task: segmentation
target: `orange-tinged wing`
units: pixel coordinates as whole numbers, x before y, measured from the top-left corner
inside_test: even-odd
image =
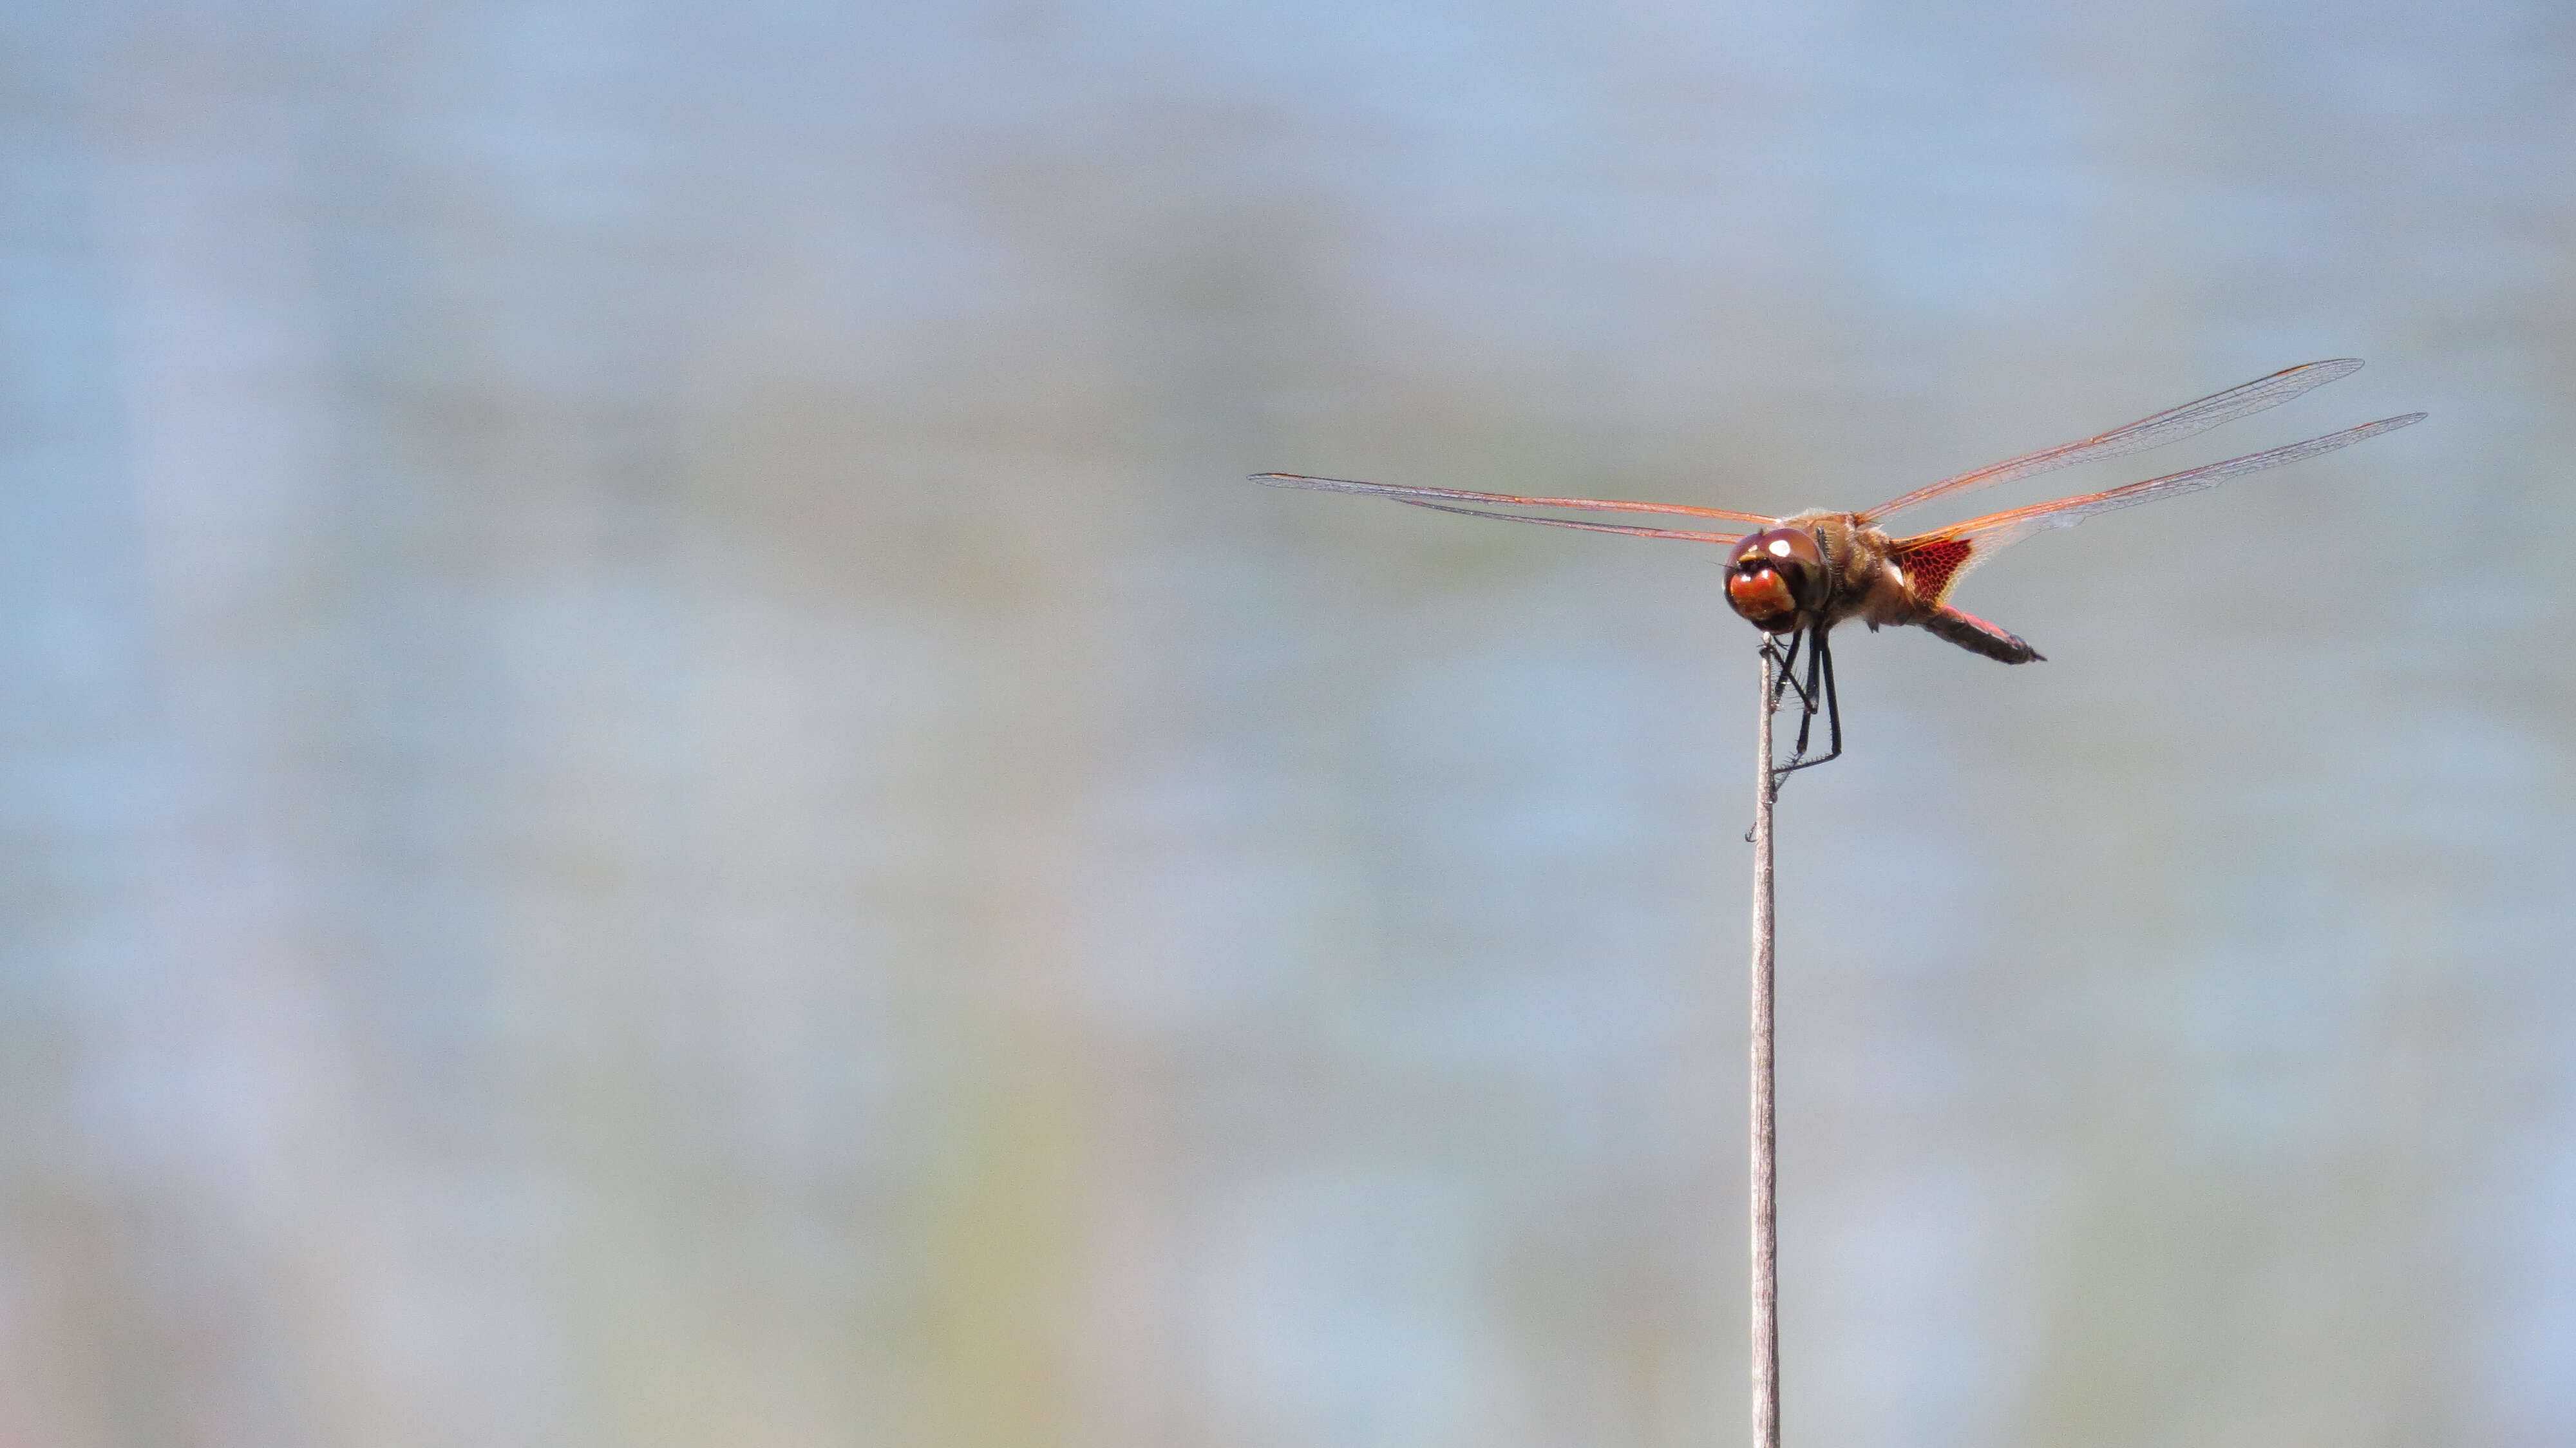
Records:
[[[1381,496],[1408,502],[1429,499],[1568,509],[1646,513],[1699,517],[1765,525],[1775,521],[1768,515],[1674,504],[1504,494],[1274,473],[1252,474],[1250,480],[1263,485]],[[1525,522],[1549,523],[1557,521],[1455,508],[1445,510]],[[1682,536],[1704,538],[1716,535],[1668,534],[1661,530],[1641,530],[1650,536]],[[1589,525],[1601,531],[1626,531],[1602,525]]]
[[[2078,464],[2123,456],[2169,443],[2292,400],[2310,390],[2362,368],[2361,359],[2346,358],[2306,363],[2152,416],[2098,436],[2017,457],[1925,486],[1860,515],[1862,523],[1874,525],[1898,512],[1941,497],[2019,479]]]
[[[1894,543],[1890,553],[1920,600],[1937,607],[1965,573],[1997,551],[2040,531],[2074,526],[2097,515],[2210,488],[2237,477],[2318,456],[2422,420],[2427,414],[2419,412],[2372,422],[2332,434],[2104,491],[1992,514]]]
[[[1646,537],[1724,544],[1734,544],[1744,535],[1606,524],[1487,511],[1405,498],[1399,498],[1410,505],[1449,513],[1563,528]]]

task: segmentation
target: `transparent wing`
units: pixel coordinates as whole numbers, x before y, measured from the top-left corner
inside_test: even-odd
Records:
[[[1636,536],[1724,544],[1733,544],[1744,535],[1606,524],[1496,512],[1405,498],[1397,500],[1417,507],[1463,515],[1555,527]]]
[[[1775,520],[1767,515],[1682,505],[1574,498],[1526,496],[1390,484],[1277,473],[1252,474],[1249,480],[1268,486],[1331,491],[1387,497],[1407,501],[1427,499],[1495,503],[1518,506],[1660,514],[1699,517],[1766,525]],[[1479,516],[1500,517],[1529,522],[1550,522],[1508,514],[1479,513],[1466,509],[1450,509]]]
[[[2286,369],[2250,383],[2162,412],[2102,435],[2021,456],[1921,487],[1861,515],[1861,522],[1873,525],[1896,513],[1943,496],[2015,480],[2074,465],[2127,455],[2188,437],[2224,423],[2285,403],[2319,386],[2361,369],[2361,359],[2346,358],[2314,362]]]
[[[2041,531],[2074,526],[2094,516],[2166,498],[2209,489],[2234,478],[2314,457],[2421,421],[2427,414],[2419,412],[2372,422],[2332,434],[2105,491],[1997,513],[1896,542],[1890,552],[1920,599],[1937,606],[1968,571],[2001,549]]]

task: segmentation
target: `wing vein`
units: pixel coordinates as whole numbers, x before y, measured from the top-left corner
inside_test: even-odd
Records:
[[[1895,542],[1891,550],[1901,557],[1945,543],[1965,542],[1971,546],[1967,556],[1946,567],[1939,589],[1944,595],[1970,570],[2003,548],[2043,531],[2074,526],[2090,518],[2174,496],[2205,490],[2238,477],[2302,461],[2421,421],[2427,414],[2419,412],[2374,421],[2338,432],[2103,491],[1995,513]]]
[[[1402,501],[1426,499],[1496,503],[1517,506],[1662,514],[1762,524],[1774,521],[1767,515],[1686,505],[1561,497],[1529,496],[1275,473],[1252,474],[1250,480],[1263,485],[1386,497]]]
[[[1873,525],[1899,512],[1940,497],[2020,479],[2079,464],[2124,456],[2170,443],[2284,403],[2361,368],[2361,359],[2343,358],[2302,364],[2160,413],[2097,436],[2029,453],[1916,489],[1862,515],[1862,521]]]
[[[1488,511],[1407,498],[1398,498],[1408,505],[1455,514],[1561,528],[1644,537],[1724,544],[1733,544],[1741,535],[1596,523],[1576,520],[1557,519]]]

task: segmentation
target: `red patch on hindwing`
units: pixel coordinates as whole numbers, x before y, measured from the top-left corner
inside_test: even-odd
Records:
[[[1902,546],[1893,552],[1895,559],[1917,599],[1930,608],[1939,606],[1962,568],[1974,553],[1974,542],[1963,538],[1933,537]]]

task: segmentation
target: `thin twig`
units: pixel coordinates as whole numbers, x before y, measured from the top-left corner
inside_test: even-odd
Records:
[[[1778,1448],[1780,1438],[1773,1042],[1774,893],[1773,872],[1773,818],[1778,783],[1772,775],[1774,691],[1779,660],[1765,642],[1758,736],[1750,1000],[1750,1298],[1752,1448]]]

